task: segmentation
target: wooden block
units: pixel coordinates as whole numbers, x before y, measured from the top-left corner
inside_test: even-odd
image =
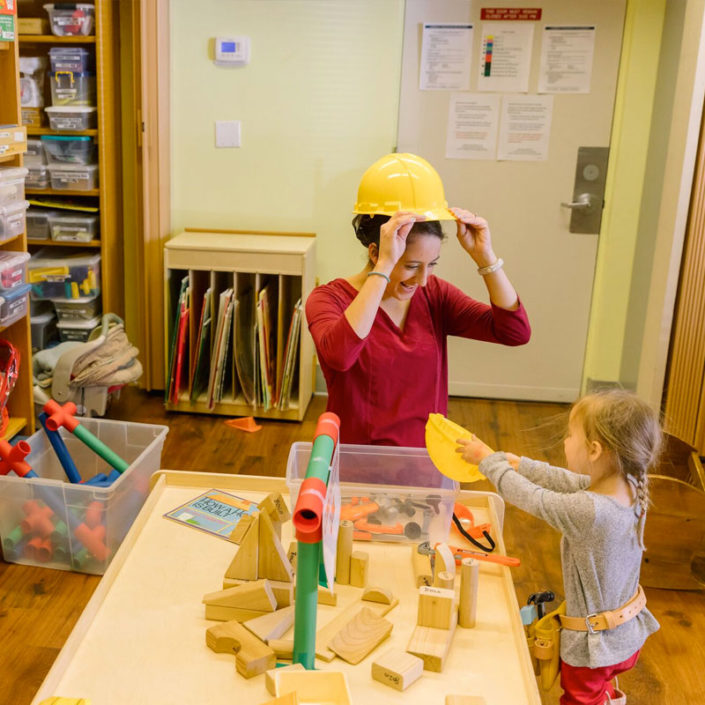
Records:
[[[258,577],[285,582],[293,581],[294,572],[268,514],[261,513],[259,519],[259,541],[258,564]]]
[[[350,585],[357,587],[364,588],[367,582],[369,565],[369,553],[359,551],[355,551],[351,553],[350,566]]]
[[[405,690],[422,675],[424,668],[423,660],[409,653],[396,649],[391,649],[375,659],[372,664],[371,671],[372,678],[399,691]]]
[[[263,705],[299,705],[298,695],[294,690],[283,695],[277,697],[262,704]]]
[[[265,512],[269,515],[273,522],[278,522],[281,524],[292,517],[285,501],[279,492],[270,492],[258,505],[259,509]]]
[[[298,543],[296,540],[292,540],[289,545],[287,552],[287,558],[291,564],[294,571],[296,571],[296,562],[298,551]]]
[[[299,663],[279,667],[269,670],[265,673],[265,685],[268,692],[272,695],[276,695],[277,691],[277,683],[276,681],[278,673],[294,670],[306,670],[303,665]]]
[[[423,586],[418,589],[419,593],[417,625],[442,629],[451,629],[457,621],[457,614],[454,591],[433,586]]]
[[[276,601],[276,608],[280,609],[294,603],[294,583],[268,580],[268,582]],[[248,581],[226,578],[223,579],[223,589],[245,584],[252,581]]]
[[[431,565],[430,556],[426,554],[419,553],[416,545],[412,545],[412,565],[414,572],[417,587],[424,585],[433,585],[433,573]]]
[[[274,651],[236,621],[232,621],[224,624],[211,627],[206,630],[206,645],[217,653],[236,653],[236,670],[247,679],[272,668],[276,665],[276,659]]]
[[[461,627],[468,628],[474,627],[476,623],[476,616],[479,573],[479,561],[471,558],[464,558],[461,563],[461,576],[459,602],[458,623]]]
[[[274,612],[277,608],[277,602],[268,580],[264,579],[256,581],[246,582],[237,586],[206,594],[202,600],[204,604],[232,607],[263,612]]]
[[[328,705],[351,705],[352,702],[345,674],[339,671],[304,670],[300,671],[291,670],[277,675],[277,687],[279,693],[296,692],[301,703],[318,703]]]
[[[336,581],[340,584],[350,584],[350,561],[352,552],[353,540],[353,522],[348,520],[344,520],[340,522],[337,544],[336,565]]]
[[[484,697],[480,696],[466,695],[458,695],[450,694],[446,696],[445,705],[486,705],[486,701]]]
[[[455,575],[449,572],[445,571],[440,571],[434,578],[434,585],[441,588],[450,589],[454,589]]]
[[[219,605],[215,605],[205,604],[205,619],[217,621],[232,621],[243,622],[258,617],[269,614],[272,612],[259,611]]]
[[[368,587],[363,591],[361,599],[364,601],[369,601],[384,604],[391,604],[393,600],[393,596],[390,591],[379,587]]]
[[[328,589],[318,585],[318,604],[321,604],[333,606],[337,606],[337,593],[331,593]]]
[[[249,529],[255,520],[252,514],[245,514],[240,519],[230,535],[229,540],[234,543],[240,544]]]
[[[270,639],[268,642],[268,646],[274,650],[277,659],[282,659],[291,660],[293,657],[293,639]]]
[[[284,635],[293,625],[294,621],[294,606],[292,605],[279,610],[248,620],[243,623],[246,628],[265,643],[272,639],[278,639]]]
[[[435,548],[435,575],[437,575],[441,572],[450,572],[454,577],[456,573],[456,567],[454,555],[449,547],[446,543],[439,543]]]
[[[368,607],[364,607],[328,644],[329,649],[351,664],[357,664],[364,658],[390,634],[393,628],[392,623],[377,614]]]
[[[430,627],[417,626],[412,634],[406,650],[424,660],[424,670],[436,672],[441,672],[448,654],[455,629],[455,623],[451,629],[438,629]]]
[[[230,579],[251,580],[256,580],[258,576],[259,520],[259,513],[255,513],[251,524],[241,541],[236,554],[225,573],[225,577]]]

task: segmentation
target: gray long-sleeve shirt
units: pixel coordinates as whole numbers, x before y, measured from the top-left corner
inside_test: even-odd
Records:
[[[637,532],[639,506],[625,507],[610,497],[588,491],[590,477],[523,457],[516,472],[510,465],[503,452],[497,452],[481,461],[480,470],[496,487],[500,495],[516,506],[544,520],[562,533],[561,546],[562,568],[567,615],[579,617],[621,607],[635,594],[638,585],[642,555]],[[561,633],[561,658],[570,665],[594,668],[617,664],[627,659],[640,649],[647,637],[659,629],[659,624],[645,607],[635,618],[611,630],[590,633],[564,629]]]

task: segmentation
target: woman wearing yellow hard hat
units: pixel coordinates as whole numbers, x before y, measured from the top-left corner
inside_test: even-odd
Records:
[[[494,254],[487,222],[475,213],[458,208],[448,209],[440,176],[427,161],[413,154],[388,154],[367,169],[360,182],[353,224],[358,239],[367,248],[369,260],[362,271],[315,288],[306,302],[306,315],[328,390],[328,409],[341,417],[340,440],[346,443],[424,447],[425,426],[429,413],[446,414],[448,397],[447,336],[451,335],[508,345],[522,345],[530,339],[530,329],[526,313],[503,268],[503,261]],[[440,220],[455,220],[459,244],[474,262],[488,289],[490,305],[474,300],[449,283],[431,274],[439,258],[443,238]]]

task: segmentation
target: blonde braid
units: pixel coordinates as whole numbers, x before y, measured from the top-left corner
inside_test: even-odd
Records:
[[[637,499],[639,503],[640,512],[637,529],[638,538],[640,547],[645,551],[644,536],[645,524],[647,509],[650,502],[648,484],[648,478],[646,469],[636,477],[636,489]]]

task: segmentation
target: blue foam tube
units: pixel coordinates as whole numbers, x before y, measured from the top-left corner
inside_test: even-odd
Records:
[[[47,414],[44,412],[39,415],[39,420],[70,482],[78,484],[83,481],[73,461],[59,432],[49,430],[46,424]]]

